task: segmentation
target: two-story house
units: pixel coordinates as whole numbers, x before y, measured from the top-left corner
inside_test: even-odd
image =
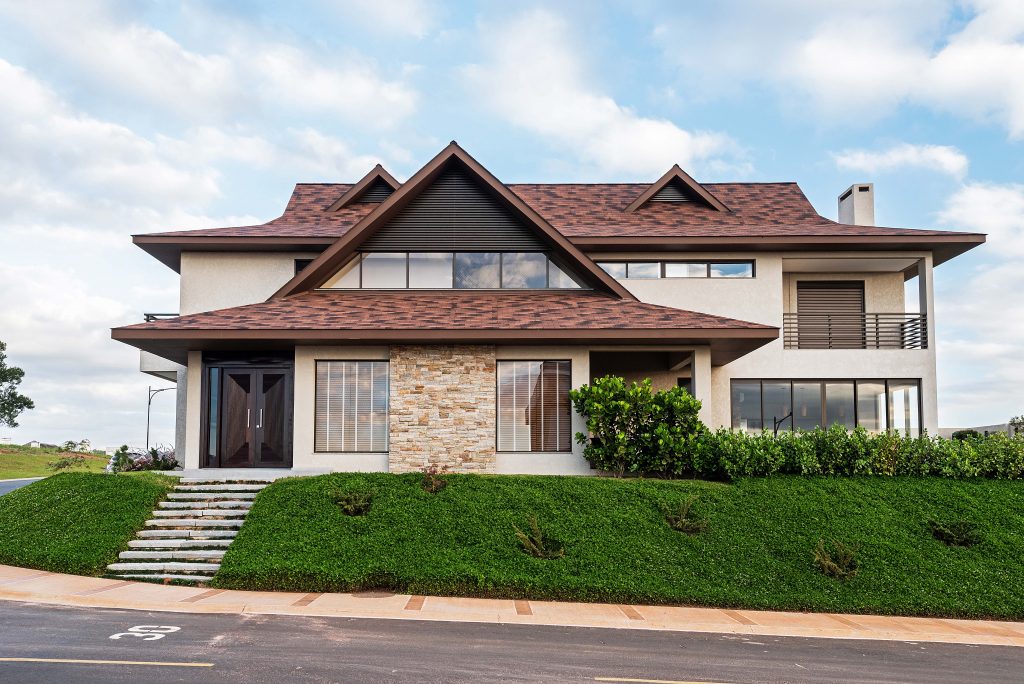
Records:
[[[915,433],[937,429],[932,268],[984,242],[984,235],[874,226],[872,185],[854,185],[839,198],[839,223],[820,217],[795,183],[698,183],[676,166],[652,184],[503,184],[453,142],[403,184],[378,166],[356,184],[298,184],[282,216],[261,225],[136,235],[134,242],[180,275],[180,313],[113,330],[113,337],[143,350],[142,370],[177,381],[179,398],[177,449],[187,469],[288,468],[298,471],[349,470],[410,471],[435,463],[460,471],[506,473],[590,473],[573,433],[585,428],[569,402],[568,391],[605,374],[651,379],[657,388],[684,385],[703,403],[701,418],[708,426],[753,430],[811,429],[835,424]]]

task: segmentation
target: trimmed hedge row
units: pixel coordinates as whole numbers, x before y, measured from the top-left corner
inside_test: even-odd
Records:
[[[847,476],[862,475],[891,476],[933,476],[960,479],[969,478],[1024,479],[1024,437],[999,434],[962,440],[949,440],[931,436],[907,437],[895,432],[872,434],[861,428],[848,431],[840,425],[828,429],[805,432],[782,432],[775,436],[768,432],[748,433],[729,430],[705,431],[695,437],[687,450],[677,452],[661,472],[647,472],[651,475],[720,479],[781,474]]]

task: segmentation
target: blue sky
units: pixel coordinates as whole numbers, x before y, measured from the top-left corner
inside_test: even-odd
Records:
[[[453,138],[506,182],[653,180],[676,162],[701,181],[797,181],[823,216],[835,218],[837,194],[854,182],[875,182],[877,221],[884,225],[988,232],[989,244],[936,270],[941,425],[997,423],[1024,411],[1024,274],[1018,267],[1024,251],[1024,5],[1016,0],[947,3],[937,0],[830,2],[815,0],[692,2],[433,3],[427,0],[270,2],[0,1],[0,292],[0,333],[11,359],[27,371],[23,389],[38,402],[17,430],[0,430],[17,441],[89,438],[98,445],[143,442],[146,377],[138,374],[133,350],[108,340],[110,326],[136,322],[143,311],[176,311],[178,277],[130,244],[130,233],[264,221],[280,214],[295,181],[352,181],[378,161],[401,178],[409,175]],[[169,443],[173,428],[170,392],[154,400],[154,438]]]

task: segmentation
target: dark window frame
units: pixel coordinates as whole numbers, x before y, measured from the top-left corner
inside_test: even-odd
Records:
[[[313,370],[314,385],[312,418],[313,454],[336,454],[340,455],[363,454],[390,454],[390,394],[392,378],[391,373],[391,364],[389,359],[374,359],[364,358],[354,359],[332,358],[325,358],[321,359],[314,359]],[[319,450],[316,437],[317,417],[317,400],[319,385],[317,367],[318,363],[383,363],[387,365],[388,391],[386,397],[386,408],[388,418],[385,433],[385,443],[387,448],[382,451],[348,450]]]
[[[571,401],[568,397],[568,393],[572,388],[572,359],[562,359],[512,358],[496,359],[495,370],[495,452],[499,454],[539,454],[562,453],[573,453],[574,433],[572,429],[572,419],[574,412]],[[500,376],[499,365],[503,363],[543,363],[547,362],[568,363],[569,385],[566,390],[567,399],[569,408],[569,445],[567,449],[562,449],[538,451],[530,450],[503,450],[499,448],[500,411],[498,409]]]
[[[867,382],[882,384],[885,392],[886,432],[894,431],[905,432],[902,428],[893,428],[894,409],[890,401],[890,383],[916,383],[917,393],[917,427],[913,428],[911,436],[918,436],[924,433],[923,420],[923,405],[922,378],[881,378],[875,377],[859,378],[842,377],[838,378],[730,378],[730,429],[740,429],[732,426],[733,412],[733,384],[738,383],[759,383],[761,396],[760,403],[762,430],[774,430],[774,425],[768,427],[768,421],[764,413],[764,383],[789,383],[791,410],[795,413],[796,407],[793,387],[794,383],[818,383],[820,388],[821,416],[819,427],[827,430],[826,385],[830,383],[853,383],[854,393],[854,424],[860,426],[860,389],[858,383]],[[791,429],[795,430],[795,421],[791,416],[790,421]]]
[[[604,260],[596,261],[597,266],[602,267],[606,264],[624,265],[626,274],[624,279],[643,280],[667,279],[678,280],[749,280],[757,278],[757,259],[713,259],[709,260],[691,259],[672,259],[662,260],[640,259],[619,259],[617,260]],[[705,276],[667,276],[666,264],[692,264],[705,266]],[[659,263],[659,276],[655,278],[629,278],[629,266],[633,263],[642,264]],[[711,275],[713,265],[750,265],[751,276],[715,276]]]

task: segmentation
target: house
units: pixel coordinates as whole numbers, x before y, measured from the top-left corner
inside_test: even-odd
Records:
[[[458,471],[508,473],[590,473],[574,434],[585,427],[570,405],[568,391],[605,374],[652,379],[656,388],[684,385],[703,403],[701,418],[706,424],[746,430],[807,429],[834,424],[916,433],[937,428],[932,268],[984,242],[984,235],[873,226],[873,186],[854,185],[839,198],[839,223],[820,217],[795,183],[698,183],[677,166],[651,184],[504,184],[453,141],[403,184],[378,165],[356,184],[298,184],[282,216],[261,225],[136,235],[133,242],[180,275],[180,314],[150,315],[145,323],[113,329],[113,338],[142,349],[142,370],[179,383],[178,447],[187,468],[285,468],[306,472],[327,470],[412,471],[434,462]]]

